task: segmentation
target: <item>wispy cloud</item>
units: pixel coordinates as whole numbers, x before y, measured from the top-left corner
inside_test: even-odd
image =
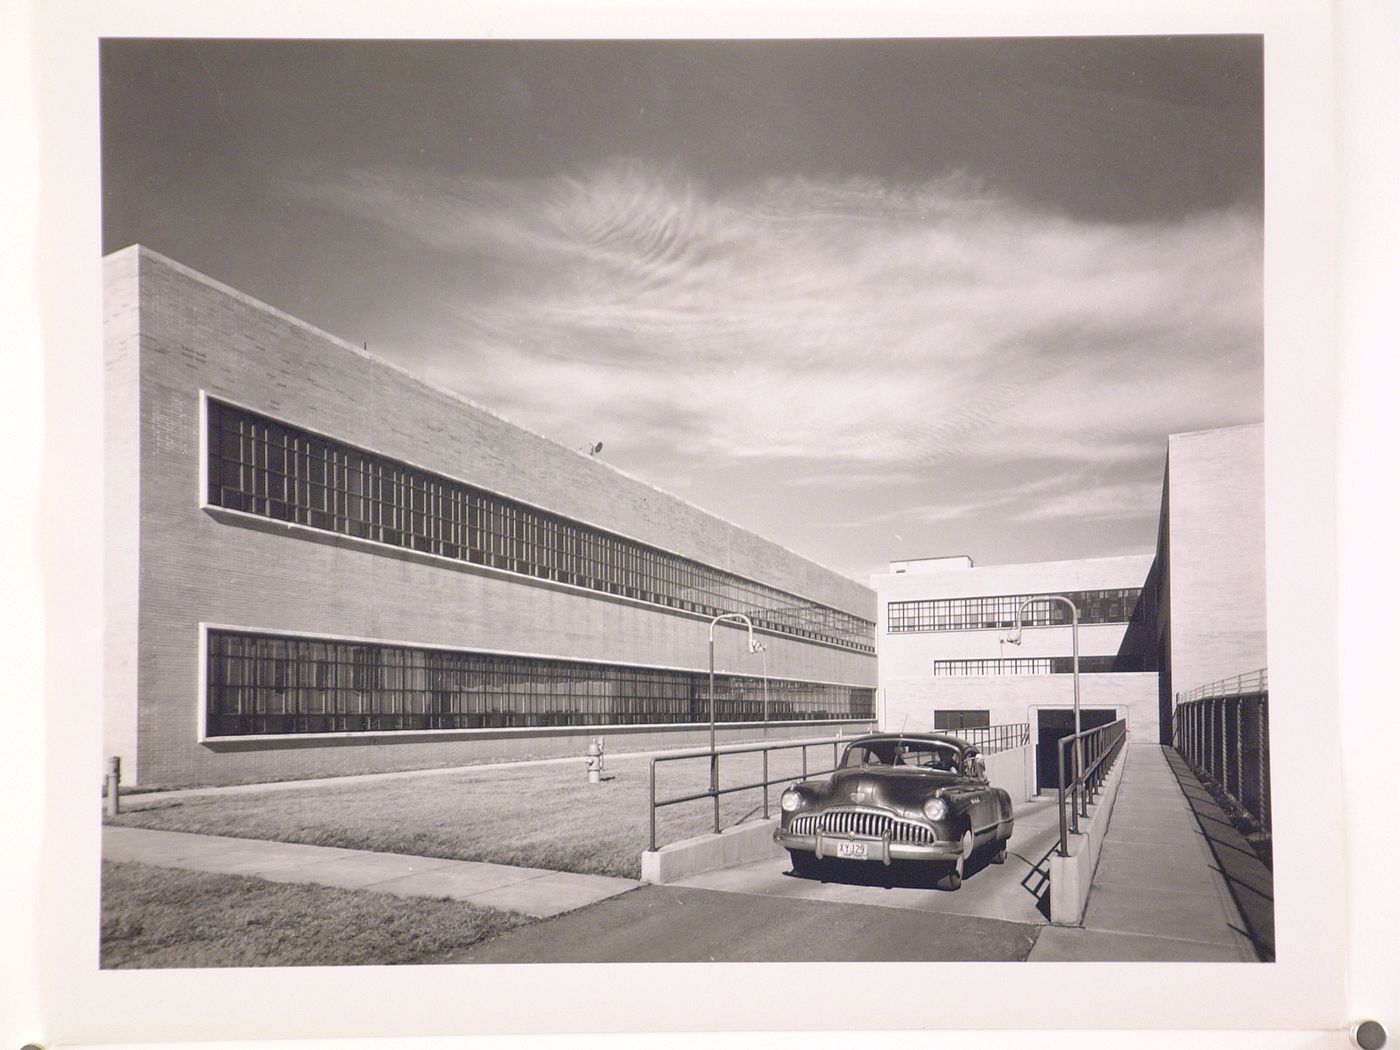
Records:
[[[300,186],[303,197],[388,224],[461,266],[456,333],[434,361],[439,372],[493,387],[491,394],[557,426],[582,410],[630,430],[640,418],[650,440],[674,441],[672,406],[713,452],[735,456],[806,453],[819,444],[833,458],[878,462],[962,452],[970,442],[996,455],[1104,455],[1161,428],[1257,413],[1260,327],[1260,235],[1256,217],[1240,213],[1199,214],[1169,226],[1089,225],[1027,210],[957,178],[904,186],[857,180],[774,179],[727,194],[712,194],[679,173],[619,162],[582,176],[498,183],[363,172],[335,183]]]
[[[1089,224],[1028,208],[958,175],[903,185],[872,179],[777,178],[721,192],[670,168],[618,160],[585,173],[522,181],[484,181],[375,170],[285,188],[305,202],[383,225],[452,276],[447,321],[424,325],[412,354],[432,377],[536,430],[562,437],[606,434],[615,444],[742,465],[755,459],[791,461],[795,475],[875,485],[952,461],[1044,463],[1043,479],[1078,471],[1117,477],[1132,463],[1138,480],[1065,491],[964,492],[917,511],[927,523],[1020,505],[1028,518],[1110,514],[1127,500],[1151,497],[1166,433],[1257,419],[1262,415],[1261,225],[1249,211],[1211,212],[1155,224]]]
[[[896,507],[864,519],[842,524],[850,528],[864,528],[874,525],[904,522],[912,524],[942,524],[994,517],[998,520],[1027,523],[1054,521],[1103,522],[1135,520],[1156,512],[1161,493],[1160,482],[1151,480],[1113,481],[1094,481],[1077,474],[1062,474],[978,492],[970,496],[958,495],[932,503]]]

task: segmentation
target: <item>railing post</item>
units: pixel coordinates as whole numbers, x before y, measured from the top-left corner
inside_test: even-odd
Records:
[[[719,756],[717,751],[711,753],[711,790],[713,797],[713,821],[715,835],[720,833],[720,802],[719,779]]]
[[[1078,769],[1079,765],[1078,759],[1083,754],[1077,739],[1071,738],[1074,760],[1071,765],[1076,768],[1071,774],[1070,821],[1070,829],[1074,834],[1079,834],[1079,810],[1078,806],[1080,786],[1080,779],[1083,771]]]
[[[1259,766],[1260,796],[1259,803],[1261,824],[1265,833],[1271,834],[1271,810],[1268,735],[1268,712],[1267,703],[1261,702],[1258,706],[1259,732]]]
[[[1083,756],[1083,738],[1081,737],[1076,741],[1077,767],[1076,799],[1079,809],[1079,815],[1088,817],[1088,808],[1086,778]],[[1076,821],[1076,834],[1078,829]]]
[[[764,819],[768,819],[769,815],[769,751],[766,747],[762,752],[763,806],[763,815]]]
[[[1215,723],[1211,716],[1211,700],[1201,700],[1201,770],[1206,776],[1210,776],[1211,770],[1211,757],[1215,752]]]
[[[1220,736],[1219,747],[1219,756],[1220,766],[1215,779],[1223,786],[1227,775],[1228,747],[1226,717],[1226,702],[1222,697],[1219,701],[1218,731]]]
[[[1235,700],[1235,798],[1241,799],[1245,798],[1245,700]]]
[[[656,769],[657,761],[654,757],[650,762],[650,782],[649,789],[650,793],[648,850],[652,852],[656,851]]]
[[[1057,793],[1059,828],[1060,835],[1059,852],[1062,857],[1067,857],[1067,832],[1065,806],[1065,787],[1064,748],[1063,741],[1059,741],[1056,748],[1058,772]]]

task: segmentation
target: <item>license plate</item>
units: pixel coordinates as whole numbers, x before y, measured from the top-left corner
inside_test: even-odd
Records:
[[[839,841],[837,845],[836,857],[840,858],[864,860],[868,859],[868,843],[861,841]]]

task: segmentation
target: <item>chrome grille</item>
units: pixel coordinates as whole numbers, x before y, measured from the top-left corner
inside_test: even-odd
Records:
[[[931,829],[923,825],[894,818],[884,813],[848,810],[838,810],[815,814],[802,814],[792,817],[788,829],[791,833],[801,835],[815,835],[819,829],[825,836],[829,834],[860,837],[881,838],[888,830],[891,841],[914,844],[930,844],[935,840]]]

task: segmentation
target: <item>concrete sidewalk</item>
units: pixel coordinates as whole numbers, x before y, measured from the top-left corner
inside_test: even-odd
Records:
[[[364,889],[410,897],[446,898],[542,918],[558,915],[628,892],[642,884],[634,880],[502,865],[217,836],[109,826],[103,828],[102,854],[105,861],[141,863],[204,872],[250,876],[278,882],[306,883],[350,889]]]
[[[1082,928],[1048,927],[1042,930],[1029,961],[1259,961],[1257,954],[1200,825],[1159,744],[1130,746],[1123,758],[1123,777],[1093,884]]]

